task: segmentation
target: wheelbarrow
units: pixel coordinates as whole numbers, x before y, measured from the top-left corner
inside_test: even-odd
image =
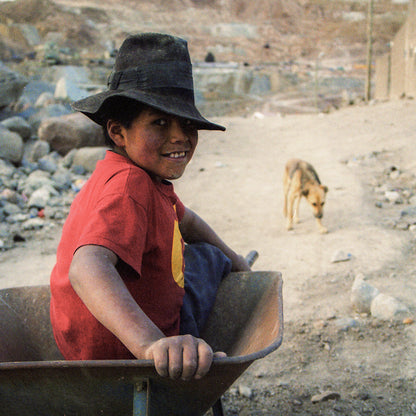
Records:
[[[214,307],[202,336],[212,347],[214,351],[226,351],[227,357],[215,359],[208,374],[201,379],[188,382],[161,377],[157,374],[151,360],[124,360],[64,361],[56,346],[53,336],[49,316],[50,289],[48,285],[5,289],[0,292],[0,414],[6,416],[122,416],[126,415],[141,416],[193,416],[204,415],[211,407],[214,415],[222,415],[221,397],[237,378],[256,360],[266,356],[281,345],[283,332],[282,280],[279,272],[239,272],[228,275],[221,284]]]

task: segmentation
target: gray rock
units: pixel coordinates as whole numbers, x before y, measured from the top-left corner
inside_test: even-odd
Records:
[[[409,225],[411,225],[416,224],[416,207],[414,206],[410,206],[405,209],[401,211],[400,215],[400,219],[399,221],[407,223]]]
[[[71,114],[72,111],[69,107],[62,104],[51,104],[41,109],[30,116],[28,120],[34,130],[38,130],[43,120],[58,117],[58,118],[65,115]]]
[[[326,401],[331,400],[338,400],[342,397],[341,396],[339,393],[332,391],[325,391],[325,392],[312,396],[311,400],[313,404],[314,403],[317,403]]]
[[[56,104],[56,101],[53,93],[49,92],[45,92],[41,93],[34,104],[34,107],[37,108],[42,108],[46,107],[50,105]]]
[[[25,194],[27,196],[29,196],[36,190],[46,186],[53,188],[53,183],[48,172],[39,170],[36,170],[31,173],[25,178],[20,180],[18,186],[18,191]]]
[[[54,160],[53,160],[46,155],[38,160],[38,163],[39,169],[52,173],[54,173],[57,169],[58,167]]]
[[[40,170],[46,171],[52,174],[58,169],[58,165],[60,161],[61,158],[57,152],[53,152],[44,156],[37,161]]]
[[[9,69],[0,63],[0,108],[8,106],[18,101],[22,93],[24,88],[28,81],[25,77],[20,74]]]
[[[63,78],[59,79],[56,85],[56,88],[53,96],[57,99],[64,100],[76,101],[86,97],[90,94],[87,91],[80,88],[74,83],[68,79],[63,77]]]
[[[386,191],[384,195],[387,201],[393,203],[398,204],[403,203],[402,198],[399,192],[395,191]]]
[[[51,68],[51,78],[54,83],[58,83],[60,79],[67,79],[73,84],[80,86],[82,85],[86,85],[90,83],[90,72],[87,68],[83,66],[67,65],[60,65]]]
[[[23,118],[19,116],[15,116],[6,119],[1,122],[0,124],[5,127],[9,130],[13,132],[18,133],[24,141],[26,141],[30,138],[32,133],[32,129],[29,123]]]
[[[74,156],[73,163],[74,166],[80,166],[84,168],[88,172],[92,172],[95,168],[98,161],[103,159],[108,149],[107,147],[84,147],[78,150],[77,150]]]
[[[7,201],[14,204],[19,204],[19,199],[20,201],[19,195],[17,192],[11,189],[7,188],[4,188],[0,194],[0,202],[3,201]]]
[[[70,188],[72,184],[72,176],[70,172],[66,169],[65,168],[61,168],[55,172],[52,177],[52,179],[54,183],[55,188],[61,191],[65,190]]]
[[[349,317],[344,317],[346,318],[340,318],[335,320],[335,324],[338,330],[341,331],[348,331],[349,329],[358,327],[359,325],[358,321],[354,319]]]
[[[373,300],[379,293],[378,289],[365,282],[364,277],[361,273],[355,277],[351,292],[351,302],[354,309],[355,310],[360,313],[371,313],[371,304]]]
[[[10,161],[6,160],[0,158],[0,177],[4,177],[11,178],[15,172],[17,170],[16,169],[12,163]]]
[[[43,120],[40,125],[38,131],[38,138],[49,143],[52,149],[56,150],[60,155],[66,155],[71,149],[80,148],[88,146],[105,146],[105,141],[101,126],[95,123],[80,113],[74,113],[58,117],[54,117]]]
[[[50,150],[50,146],[47,142],[39,140],[34,140],[36,141],[30,142],[25,146],[24,155],[26,159],[30,162],[34,162],[35,163],[40,159],[49,154]]]
[[[38,189],[33,192],[30,197],[28,201],[27,206],[30,208],[35,207],[39,209],[46,207],[50,199],[52,194],[57,194],[56,190],[53,188],[49,186],[45,186],[43,187]]]
[[[43,81],[34,80],[30,80],[24,89],[21,98],[25,99],[33,105],[43,93],[49,93],[53,97],[54,88],[55,88],[54,84]]]
[[[75,174],[76,175],[85,175],[87,172],[85,168],[83,166],[79,165],[73,165],[71,168],[71,172]]]
[[[332,264],[333,263],[340,262],[349,261],[351,258],[352,257],[350,253],[345,253],[345,252],[341,250],[337,250],[333,255],[331,259]]]
[[[72,149],[63,157],[62,162],[62,166],[69,169],[73,164],[74,157],[77,151],[77,149]]]
[[[22,224],[23,231],[24,230],[35,230],[43,228],[45,224],[45,220],[41,218],[32,218],[27,220]]]
[[[6,221],[8,224],[12,224],[21,223],[25,221],[29,218],[29,214],[21,212],[19,213],[13,214],[9,216],[6,217]]]
[[[40,36],[37,29],[34,25],[23,23],[15,23],[17,24],[13,24],[13,27],[17,28],[29,46],[33,47],[40,44],[41,40]]]
[[[6,216],[11,216],[16,214],[20,214],[22,211],[20,207],[16,204],[9,202],[7,202],[3,204],[3,211]]]
[[[23,141],[20,135],[7,129],[6,127],[0,126],[0,157],[14,163],[17,163],[21,161],[23,154]]]
[[[387,321],[394,320],[400,320],[407,316],[409,312],[408,308],[402,303],[394,297],[380,293],[373,300],[371,304],[371,313],[373,317],[378,319]]]
[[[253,394],[252,390],[250,387],[243,385],[239,385],[238,387],[238,391],[240,395],[247,398],[251,398]]]

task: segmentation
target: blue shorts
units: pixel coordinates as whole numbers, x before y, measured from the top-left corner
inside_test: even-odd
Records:
[[[198,337],[204,326],[214,303],[219,285],[222,279],[231,272],[231,260],[227,257],[216,247],[206,243],[186,244],[184,253],[185,263],[185,292],[181,314],[181,319],[180,332],[182,335],[189,334]]]

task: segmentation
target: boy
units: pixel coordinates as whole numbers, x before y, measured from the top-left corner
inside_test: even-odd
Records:
[[[186,41],[169,35],[147,33],[128,37],[121,46],[107,90],[74,103],[73,107],[103,126],[107,140],[112,146],[75,199],[64,227],[57,253],[57,261],[51,275],[51,319],[57,344],[66,359],[153,359],[159,375],[187,380],[204,376],[210,368],[214,353],[206,342],[198,337],[211,307],[220,281],[230,270],[241,271],[250,269],[246,261],[227,246],[203,220],[181,203],[169,181],[181,177],[196,148],[199,129],[226,130],[221,126],[210,122],[200,115],[194,104],[192,70]]]

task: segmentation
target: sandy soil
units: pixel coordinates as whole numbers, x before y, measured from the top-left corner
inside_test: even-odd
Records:
[[[399,215],[403,205],[383,204],[383,208],[377,207],[374,189],[379,184],[385,170],[395,165],[407,178],[416,175],[416,101],[405,100],[395,102],[348,108],[326,115],[299,115],[283,116],[269,114],[259,117],[216,119],[227,127],[226,133],[203,132],[194,158],[182,179],[175,183],[176,189],[184,202],[207,220],[230,245],[243,254],[255,248],[260,254],[253,270],[278,270],[283,274],[285,331],[283,345],[268,357],[253,364],[224,397],[226,415],[416,415],[415,360],[416,324],[381,322],[370,317],[356,316],[351,306],[350,293],[353,281],[358,272],[366,275],[370,283],[381,291],[398,298],[408,306],[412,317],[416,309],[416,293],[414,253],[415,237],[411,231],[403,231],[391,226],[391,220]],[[323,223],[329,228],[329,234],[320,235],[309,207],[302,201],[300,209],[301,223],[287,233],[282,212],[282,175],[285,162],[292,157],[304,158],[315,166],[323,183],[329,187]],[[0,254],[0,288],[48,283],[60,230],[58,225],[48,235],[42,234],[14,249]],[[335,399],[312,404],[312,396],[325,391],[332,391],[340,395]],[[341,318],[356,317],[360,326],[345,331],[337,324]],[[350,261],[331,263],[332,257],[338,249],[351,254]],[[248,397],[238,391],[241,386],[250,388]]]

